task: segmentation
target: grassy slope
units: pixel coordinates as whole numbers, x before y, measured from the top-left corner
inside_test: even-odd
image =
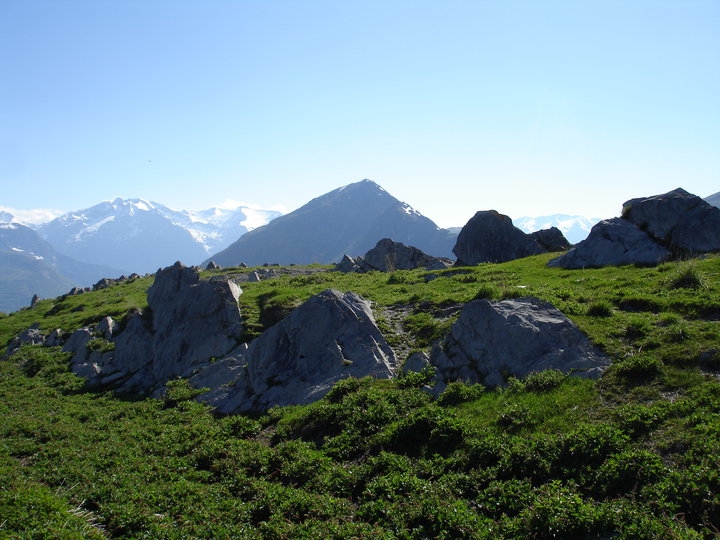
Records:
[[[248,340],[307,297],[328,287],[355,291],[371,300],[380,325],[398,351],[425,347],[448,327],[462,303],[477,297],[537,296],[553,303],[573,320],[615,360],[612,369],[598,382],[569,379],[553,372],[540,373],[496,392],[456,383],[435,401],[422,391],[423,373],[391,381],[349,380],[339,384],[326,398],[314,405],[273,410],[261,418],[215,418],[207,408],[192,401],[193,391],[178,380],[165,400],[122,401],[109,394],[88,393],[66,369],[67,357],[47,349],[27,347],[0,368],[0,533],[16,537],[328,537],[583,537],[596,534],[654,538],[714,536],[720,527],[720,382],[715,374],[720,369],[720,257],[648,268],[630,267],[575,271],[546,268],[547,255],[507,263],[433,273],[437,279],[427,280],[425,271],[356,275],[322,272],[245,284],[241,304],[248,328]],[[0,319],[0,344],[34,323],[70,330],[109,314],[119,319],[130,309],[145,307],[144,294],[151,281],[147,277],[97,292],[50,301]]]

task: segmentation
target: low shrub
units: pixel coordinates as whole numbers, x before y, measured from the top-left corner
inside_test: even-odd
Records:
[[[596,481],[599,489],[608,496],[616,496],[631,492],[638,492],[643,486],[653,483],[664,476],[666,470],[659,456],[646,450],[638,449],[631,449],[610,456],[598,469]]]
[[[466,402],[470,402],[475,400],[485,393],[485,387],[480,384],[469,384],[458,381],[449,383],[444,391],[438,397],[437,404],[444,406],[451,406]]]
[[[643,354],[639,354],[628,357],[617,363],[612,365],[611,368],[614,373],[630,382],[643,383],[658,376],[662,373],[664,366],[661,360],[653,356]]]
[[[598,300],[593,302],[588,306],[587,311],[587,315],[595,317],[610,317],[613,312],[613,306],[609,301],[605,300]]]

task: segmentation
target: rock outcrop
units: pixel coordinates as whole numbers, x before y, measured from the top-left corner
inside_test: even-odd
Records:
[[[720,209],[708,203],[701,198],[679,188],[665,194],[629,200],[623,206],[622,217],[656,239],[671,251],[681,256],[695,255],[709,252],[720,251]]]
[[[371,376],[379,378],[390,378],[394,373],[397,360],[376,325],[368,302],[353,292],[343,293],[333,290],[327,290],[311,298],[246,346],[235,351],[232,355],[212,364],[189,380],[197,388],[212,388],[199,399],[214,406],[219,413],[231,413],[266,410],[274,405],[304,404],[318,400],[329,391],[336,382],[343,378]]]
[[[159,389],[170,379],[180,376],[187,377],[214,358],[223,357],[238,345],[243,330],[238,301],[241,289],[230,280],[200,280],[198,269],[185,267],[178,263],[157,272],[155,281],[148,291],[148,309],[146,313],[137,312],[128,316],[125,328],[114,337],[115,325],[113,320],[105,317],[95,329],[83,328],[72,334],[64,346],[64,350],[73,352],[72,371],[87,379],[90,387],[110,386],[122,392],[149,394]],[[88,349],[88,344],[94,336],[111,337],[115,348],[104,352]]]
[[[415,247],[396,242],[386,237],[380,241],[362,257],[350,257],[347,253],[335,267],[336,271],[349,272],[364,272],[373,271],[392,272],[398,270],[410,270],[420,268],[425,268],[429,270],[447,269],[449,265],[440,258],[428,255]]]
[[[668,260],[712,252],[720,251],[720,209],[679,188],[665,194],[629,200],[623,206],[622,217],[605,220],[595,225],[586,239],[562,256],[551,261],[548,265],[570,269],[631,264],[653,265]]]
[[[592,378],[599,377],[610,362],[609,358],[593,346],[587,338],[576,326],[551,304],[535,298],[522,298],[495,302],[476,300],[465,305],[445,340],[431,352],[430,362],[437,370],[437,390],[441,391],[447,383],[457,380],[482,383],[488,386],[504,385],[510,376],[521,378],[535,371],[554,369],[580,376]]]
[[[557,237],[558,232],[561,238],[562,234],[559,230],[548,233],[534,233],[535,237],[527,234],[513,225],[511,218],[494,210],[477,212],[460,231],[453,252],[457,257],[456,266],[470,266],[482,263],[499,263],[542,253],[550,250],[537,242],[536,238],[547,238],[547,242],[553,245],[567,244],[566,239],[563,243]]]
[[[540,245],[546,252],[566,251],[570,249],[571,245],[570,243],[558,228],[553,226],[549,228],[533,232],[529,234],[530,238]]]
[[[563,255],[549,262],[547,266],[571,269],[592,268],[612,265],[616,266],[632,264],[652,265],[657,264],[670,258],[670,252],[644,232],[628,221],[621,218],[613,218],[599,222],[593,227],[587,239],[580,243]]]
[[[42,333],[37,324],[25,330],[11,340],[6,350],[6,357],[12,355],[24,345],[44,345],[46,341],[46,336]]]

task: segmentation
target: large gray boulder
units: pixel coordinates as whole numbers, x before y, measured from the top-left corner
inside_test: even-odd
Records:
[[[669,259],[670,252],[648,235],[630,222],[621,218],[614,218],[596,223],[587,238],[563,255],[549,262],[547,266],[571,269],[594,268],[605,266],[616,266],[633,264],[654,265]]]
[[[148,311],[129,315],[122,331],[116,332],[114,322],[103,319],[95,329],[83,329],[72,335],[63,348],[75,354],[71,362],[74,372],[87,378],[89,387],[111,386],[119,391],[141,394],[150,394],[157,391],[170,379],[181,376],[188,376],[215,358],[223,357],[239,344],[243,329],[238,300],[242,290],[229,279],[201,280],[197,268],[184,267],[180,262],[172,266],[158,271],[153,284],[148,291]],[[87,346],[92,336],[106,337],[113,335],[114,350],[104,352],[88,351]]]
[[[623,206],[622,217],[603,221],[595,225],[587,238],[566,254],[552,261],[548,265],[571,269],[630,264],[652,265],[665,261],[704,253],[720,251],[720,209],[683,189],[679,188],[664,194],[628,200]]]
[[[545,251],[540,245],[524,232],[513,225],[511,218],[494,210],[477,212],[460,231],[453,252],[457,257],[456,266],[470,266],[482,263],[499,263],[542,253]]]
[[[720,209],[710,204],[701,198],[679,188],[664,194],[629,200],[623,206],[622,217],[650,235],[662,243],[675,254],[682,256],[720,251]]]
[[[264,411],[273,406],[310,403],[323,397],[342,378],[371,376],[382,379],[392,377],[396,368],[395,356],[375,324],[369,302],[352,292],[343,293],[333,290],[326,290],[305,302],[286,317],[250,343],[247,348],[237,350],[231,355],[209,366],[189,380],[197,388],[211,388],[201,398],[222,413],[255,412]]]
[[[437,370],[437,388],[440,392],[447,383],[457,380],[482,383],[488,386],[505,385],[509,376],[523,377],[537,371],[556,369],[566,373],[591,378],[599,377],[610,362],[609,358],[596,348],[576,326],[551,304],[535,298],[521,298],[495,302],[476,300],[465,305],[445,340],[432,351],[430,361]]]

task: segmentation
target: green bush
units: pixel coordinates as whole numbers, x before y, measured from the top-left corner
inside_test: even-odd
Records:
[[[385,450],[412,456],[431,455],[446,455],[451,452],[463,441],[464,433],[463,423],[458,420],[447,410],[433,405],[429,405],[410,414],[401,420],[393,424],[381,435],[379,442]]]
[[[644,487],[662,478],[667,472],[659,456],[646,450],[636,449],[631,449],[610,456],[598,469],[597,478],[598,487],[608,496],[615,496],[631,492],[636,493]]]
[[[473,401],[479,398],[485,391],[485,387],[480,384],[469,384],[459,381],[449,383],[445,389],[438,397],[438,404],[444,406],[453,406],[461,403]]]

